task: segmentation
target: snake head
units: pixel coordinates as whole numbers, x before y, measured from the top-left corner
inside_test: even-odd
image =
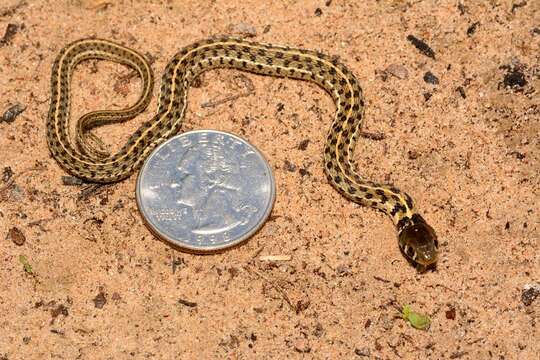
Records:
[[[438,258],[438,242],[437,237],[433,228],[425,222],[425,221],[419,214],[414,214],[410,220],[404,226],[399,233],[399,246],[403,254],[410,262],[416,266],[419,271],[424,271],[429,268],[434,267]]]

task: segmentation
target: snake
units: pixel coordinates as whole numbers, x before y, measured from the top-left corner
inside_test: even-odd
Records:
[[[365,103],[362,89],[354,73],[336,56],[330,56],[318,51],[261,43],[229,36],[214,36],[183,47],[166,65],[162,76],[156,113],[139,127],[116,153],[109,154],[100,139],[91,132],[92,128],[113,123],[122,123],[136,117],[149,106],[154,84],[153,72],[146,58],[137,51],[109,40],[90,38],[77,40],[63,47],[53,62],[51,80],[51,99],[46,125],[48,146],[51,154],[65,171],[88,182],[101,183],[117,182],[128,177],[139,168],[148,156],[158,145],[179,132],[186,112],[188,91],[194,80],[203,72],[218,68],[229,68],[262,75],[308,81],[317,84],[331,96],[336,106],[333,122],[327,136],[323,159],[325,173],[329,183],[348,199],[361,205],[380,210],[391,218],[396,228],[399,248],[404,257],[418,270],[423,271],[436,265],[438,257],[438,241],[435,231],[418,212],[411,196],[392,185],[374,182],[362,177],[354,160],[354,153],[364,116]],[[142,80],[142,91],[136,103],[124,109],[95,111],[85,114],[77,122],[74,142],[70,135],[70,94],[71,78],[78,63],[89,59],[106,60],[122,64],[134,70]]]

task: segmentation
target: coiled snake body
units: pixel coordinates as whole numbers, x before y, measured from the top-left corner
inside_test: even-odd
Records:
[[[328,135],[324,155],[324,166],[329,181],[338,191],[351,200],[363,205],[378,209],[389,215],[397,228],[400,248],[405,257],[421,270],[436,263],[438,248],[435,232],[416,211],[411,197],[394,187],[365,180],[356,172],[352,162],[353,154],[363,117],[364,101],[359,83],[351,71],[336,58],[314,51],[257,43],[229,37],[217,37],[198,42],[183,48],[167,65],[163,73],[157,111],[151,120],[142,125],[116,154],[110,155],[104,150],[101,141],[88,130],[104,124],[123,122],[133,118],[143,111],[149,104],[153,87],[153,73],[146,59],[136,51],[106,40],[86,39],[75,41],[62,49],[53,65],[51,87],[51,103],[47,121],[47,139],[51,153],[61,166],[70,173],[87,181],[105,183],[118,181],[124,179],[141,166],[144,160],[157,145],[179,132],[187,104],[187,95],[191,82],[202,72],[217,68],[232,68],[259,74],[311,81],[323,88],[332,96],[337,108],[334,120]],[[70,99],[70,80],[76,64],[87,59],[102,59],[114,61],[135,69],[142,78],[143,90],[137,102],[128,109],[97,111],[86,114],[77,123],[76,146],[69,137]]]

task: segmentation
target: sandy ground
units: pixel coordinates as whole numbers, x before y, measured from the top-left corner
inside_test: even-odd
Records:
[[[540,1],[481,1],[277,1],[271,6],[256,0],[210,1],[2,0],[0,10],[0,142],[0,359],[258,358],[501,359],[535,359],[540,352],[540,302],[526,286],[540,282],[539,218],[540,154]],[[192,90],[184,129],[215,128],[239,134],[260,148],[274,166],[278,197],[271,218],[259,233],[242,246],[218,255],[198,256],[180,252],[153,237],[142,223],[134,197],[135,177],[103,188],[64,185],[61,177],[65,174],[49,154],[45,137],[45,119],[49,104],[50,67],[58,51],[68,42],[91,35],[123,43],[150,56],[158,79],[164,66],[180,47],[214,34],[232,34],[266,42],[317,49],[340,57],[362,81],[367,105],[365,130],[382,135],[380,140],[361,139],[355,155],[364,175],[373,179],[392,182],[414,196],[424,216],[437,231],[442,245],[438,270],[420,275],[399,254],[394,227],[384,215],[346,201],[326,182],[321,165],[324,139],[334,110],[330,97],[312,84],[252,75],[222,69],[204,74],[198,87]],[[73,117],[94,109],[125,107],[136,99],[141,83],[124,67],[98,61],[81,64],[73,80]],[[114,148],[155,111],[155,99],[145,114],[130,123],[96,131]],[[398,307],[405,304],[431,317],[432,325],[427,331],[416,330],[399,317]],[[406,38],[411,35],[426,42],[435,55],[417,48]],[[253,94],[226,101],[229,96],[242,93],[245,81],[254,85]],[[289,255],[289,261],[264,261],[266,255]],[[26,109],[18,117],[11,116],[17,103]]]

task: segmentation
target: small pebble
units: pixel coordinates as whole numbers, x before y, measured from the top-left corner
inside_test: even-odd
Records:
[[[435,85],[439,84],[439,80],[434,74],[429,71],[425,73],[423,78],[425,82],[431,84]]]
[[[478,22],[476,22],[469,26],[469,28],[467,30],[467,35],[470,37],[475,33],[477,28],[480,23]]]
[[[525,76],[520,70],[514,69],[505,74],[503,81],[505,87],[516,88],[520,88],[526,85],[527,83]]]
[[[514,156],[519,160],[523,160],[526,156],[525,154],[517,151],[513,151],[508,154]]]
[[[307,169],[303,168],[299,169],[299,172],[302,177],[306,176],[307,175],[311,175],[311,174]]]
[[[409,150],[408,153],[408,157],[410,160],[414,160],[418,158],[419,157],[419,153],[415,150]]]
[[[421,53],[433,59],[435,59],[435,53],[428,44],[423,41],[423,40],[419,39],[412,35],[407,35],[407,40],[411,42]]]
[[[302,150],[302,151],[306,150],[310,141],[309,139],[304,139],[306,140],[301,141],[299,145],[298,146],[298,150]]]
[[[540,283],[530,283],[532,284],[528,284],[524,285],[522,292],[521,299],[524,305],[527,306],[531,305],[540,294]]]
[[[8,166],[3,169],[2,176],[2,180],[5,184],[6,183],[12,178],[13,174],[13,173],[12,169]]]
[[[366,347],[359,349],[355,349],[355,355],[362,357],[370,357],[371,355],[370,349]]]
[[[521,2],[517,2],[512,5],[511,12],[514,13],[515,13],[515,10],[523,7],[527,5],[527,0],[525,0]]]
[[[393,328],[394,324],[394,322],[393,318],[391,318],[386,314],[382,314],[379,318],[379,322],[381,325],[385,330],[389,331]]]
[[[371,326],[372,322],[371,319],[367,319],[364,325],[364,328],[367,329]]]
[[[178,303],[185,306],[190,307],[197,307],[198,304],[195,302],[190,301],[183,299],[178,299]]]
[[[81,185],[84,183],[83,180],[77,177],[71,176],[63,176],[61,177],[63,185],[72,186]]]
[[[93,300],[95,308],[102,309],[107,302],[105,295],[101,290],[96,297]]]
[[[20,246],[24,245],[26,241],[26,238],[22,231],[16,227],[12,227],[8,232],[6,238],[8,241],[12,241],[15,245]]]
[[[447,310],[446,310],[445,314],[446,318],[450,320],[454,320],[456,316],[456,312],[455,308],[452,307]]]
[[[235,349],[236,348],[240,345],[240,342],[237,336],[230,334],[232,335],[227,335],[222,338],[219,343],[220,346],[226,347],[231,349]]]
[[[298,300],[295,306],[295,312],[298,314],[307,309],[308,309],[311,304],[309,300],[305,300],[299,299],[301,300]]]
[[[289,171],[289,172],[293,172],[296,171],[297,168],[294,164],[287,160],[285,160],[283,167],[283,169]]]
[[[400,79],[404,79],[408,78],[408,71],[404,66],[397,64],[390,64],[385,70],[385,72],[394,76]]]
[[[7,26],[4,35],[0,40],[0,47],[9,43],[13,38],[19,29],[18,25],[9,23]]]
[[[313,332],[313,335],[317,337],[321,337],[324,333],[324,329],[323,325],[319,322],[317,322],[315,326],[315,328]]]
[[[351,274],[351,270],[349,266],[345,264],[340,264],[336,269],[338,276],[343,277]]]
[[[69,311],[67,307],[64,305],[63,304],[59,304],[58,306],[52,309],[51,310],[51,315],[53,319],[57,318],[60,315],[64,315],[62,316],[66,317],[69,315]]]
[[[257,36],[257,31],[255,27],[253,25],[245,23],[244,24],[243,22],[236,25],[231,28],[231,31],[237,34],[247,37],[253,37]]]
[[[320,16],[322,15],[322,10],[319,8],[318,7],[315,11],[315,15],[319,17]]]
[[[26,107],[18,103],[17,103],[6,110],[0,119],[0,122],[4,121],[7,123],[12,123],[16,118],[18,116],[26,109]]]
[[[295,341],[294,346],[295,351],[296,351],[300,353],[309,353],[311,350],[311,348],[307,339],[301,338],[300,338]]]
[[[460,2],[460,3],[457,4],[458,10],[460,11],[460,15],[464,15],[468,10],[468,8]]]

